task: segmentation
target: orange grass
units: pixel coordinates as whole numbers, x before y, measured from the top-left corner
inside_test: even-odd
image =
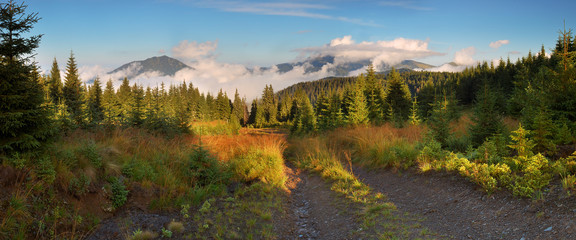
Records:
[[[210,152],[216,155],[219,160],[226,162],[235,157],[236,156],[244,154],[254,148],[259,148],[265,151],[277,152],[281,154],[286,147],[286,141],[284,135],[273,134],[268,135],[240,135],[234,136],[226,135],[208,136],[202,137],[202,144],[208,148]]]

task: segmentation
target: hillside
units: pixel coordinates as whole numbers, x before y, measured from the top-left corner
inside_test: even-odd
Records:
[[[135,61],[125,64],[118,68],[108,73],[109,74],[119,73],[122,72],[126,73],[125,77],[132,78],[144,73],[151,72],[158,72],[162,76],[174,76],[176,72],[186,68],[193,69],[185,64],[178,60],[164,55],[159,57],[153,57],[143,60],[139,61]]]

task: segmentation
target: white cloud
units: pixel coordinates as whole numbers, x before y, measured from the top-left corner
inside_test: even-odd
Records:
[[[455,53],[453,61],[457,64],[462,65],[469,65],[467,66],[474,65],[477,61],[472,57],[476,54],[476,50],[475,47],[471,46],[472,47],[465,48]]]
[[[509,44],[509,40],[497,40],[499,41],[492,42],[488,45],[492,48],[497,49],[501,47],[503,45]]]
[[[365,42],[356,43],[351,36],[346,36],[334,39],[328,44],[318,47],[301,48],[296,50],[305,56],[335,56],[335,64],[364,60],[370,60],[377,69],[384,64],[391,65],[399,63],[404,60],[424,58],[431,56],[438,56],[443,54],[428,49],[428,41],[412,39],[398,38],[391,41],[385,41]]]
[[[217,48],[218,46],[218,40],[214,41],[210,41],[204,42],[199,43],[195,41],[191,41],[183,40],[177,45],[172,48],[172,55],[177,58],[185,60],[193,60],[206,57],[210,57]]]

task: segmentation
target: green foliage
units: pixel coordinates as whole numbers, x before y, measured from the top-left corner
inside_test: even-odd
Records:
[[[31,58],[40,41],[41,35],[36,35],[26,38],[22,36],[33,30],[33,25],[40,20],[36,13],[29,14],[25,13],[27,7],[23,3],[19,5],[11,1],[6,3],[2,3],[0,7],[0,111],[0,154],[5,153],[9,155],[14,152],[36,150],[52,135],[53,131],[48,115],[48,111],[43,107],[44,93]]]
[[[435,103],[433,107],[432,114],[428,120],[428,124],[431,131],[432,135],[436,141],[440,143],[442,146],[446,146],[451,131],[450,126],[450,122],[452,119],[450,115],[449,102],[445,97],[444,100]]]
[[[360,125],[365,124],[369,121],[368,114],[369,114],[366,103],[366,99],[362,90],[364,84],[360,78],[352,87],[347,89],[344,93],[343,106],[343,110],[345,118],[347,124],[352,125]]]
[[[91,182],[89,177],[85,174],[81,173],[80,176],[72,178],[70,181],[68,190],[74,195],[77,197],[79,197],[83,196],[88,192],[88,188]]]
[[[87,141],[83,143],[83,145],[78,150],[78,152],[92,164],[92,166],[96,167],[96,169],[99,169],[103,167],[102,157],[98,151],[97,144],[93,141]]]
[[[198,186],[204,186],[212,184],[219,184],[224,183],[228,180],[229,176],[225,167],[226,166],[221,166],[217,159],[212,156],[206,149],[201,146],[197,146],[193,151],[188,157],[187,168],[183,168],[185,174],[191,179],[192,183]]]
[[[93,124],[98,124],[104,119],[104,115],[102,101],[102,95],[103,95],[101,86],[99,78],[96,78],[93,84],[90,88],[88,102],[88,112],[89,122]]]
[[[484,86],[482,90],[477,95],[476,104],[474,108],[474,113],[472,117],[473,125],[470,127],[471,139],[474,146],[478,146],[484,142],[488,138],[496,134],[501,133],[503,127],[501,110],[498,107],[498,99],[495,95],[494,91],[487,86]]]
[[[55,57],[53,63],[50,73],[49,82],[48,81],[49,88],[49,92],[50,100],[54,103],[59,103],[64,100],[63,99],[63,86],[61,78],[60,71]]]
[[[117,178],[112,178],[111,183],[111,189],[112,193],[111,198],[112,206],[116,209],[120,208],[122,206],[127,202],[128,196],[129,191],[127,190],[123,180],[121,177],[115,177]]]
[[[511,187],[514,195],[525,197],[535,197],[538,192],[543,188],[548,185],[551,179],[551,175],[547,173],[548,169],[548,161],[542,154],[538,154],[531,157],[524,163],[522,171],[523,175],[514,177],[515,182]]]
[[[84,122],[84,113],[82,107],[84,103],[84,97],[83,99],[84,90],[81,84],[75,58],[72,52],[71,53],[67,63],[65,81],[63,89],[63,94],[66,105],[73,121],[77,125],[82,125]]]
[[[301,92],[297,94],[296,99],[297,101],[292,105],[296,107],[296,111],[292,125],[290,130],[292,134],[305,134],[313,132],[316,130],[316,118],[314,114],[314,110],[307,96],[306,96]]]
[[[47,185],[51,185],[54,181],[56,178],[56,172],[54,166],[54,165],[50,159],[51,158],[49,158],[45,156],[44,156],[37,158],[35,163],[36,167],[36,173],[39,178]]]
[[[387,78],[387,82],[386,95],[385,101],[390,108],[394,118],[389,120],[402,123],[408,119],[410,106],[411,106],[411,94],[408,87],[404,82],[399,73],[392,69]]]
[[[168,229],[163,228],[161,229],[162,233],[162,237],[165,238],[171,238],[173,234],[173,232],[172,231]]]
[[[284,174],[284,161],[281,156],[277,152],[273,152],[257,148],[253,148],[248,151],[230,160],[234,175],[239,181],[250,182],[258,180],[279,188],[283,187],[287,177]]]

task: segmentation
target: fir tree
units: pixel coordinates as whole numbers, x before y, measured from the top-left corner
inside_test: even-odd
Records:
[[[132,104],[128,111],[129,117],[129,121],[131,125],[138,126],[142,125],[144,121],[144,91],[142,86],[137,86],[139,85],[134,84],[131,91],[132,93],[133,99],[131,102]]]
[[[407,120],[409,115],[409,111],[411,104],[411,95],[407,85],[403,81],[399,73],[392,69],[387,78],[387,85],[385,102],[389,105],[393,112],[395,119],[390,119],[390,120],[401,123]]]
[[[381,123],[384,119],[384,112],[385,107],[384,96],[384,92],[381,81],[377,78],[373,66],[369,65],[365,79],[366,79],[366,82],[364,90],[364,94],[366,98],[366,103],[369,114],[367,115],[372,123]],[[364,77],[362,74],[360,77]]]
[[[471,139],[474,146],[479,146],[489,137],[501,133],[503,127],[501,110],[497,107],[498,101],[493,91],[485,84],[481,92],[477,94],[476,104],[474,108],[474,113],[472,117],[473,126],[470,127]]]
[[[366,104],[366,99],[362,90],[363,88],[363,82],[360,78],[353,87],[346,90],[344,96],[344,101],[346,122],[351,125],[357,125],[364,124],[368,122],[368,115],[369,113]]]
[[[251,104],[251,108],[250,113],[248,119],[248,124],[256,125],[256,114],[258,110],[258,100],[256,99],[254,99]]]
[[[224,93],[222,89],[220,89],[217,96],[216,101],[216,119],[227,120],[225,121],[229,120],[230,114],[231,114],[231,110],[230,101],[226,93]]]
[[[310,102],[309,98],[305,95],[303,91],[296,92],[297,105],[297,109],[293,124],[291,128],[291,132],[295,134],[304,134],[314,132],[316,128],[316,120],[314,114],[314,110]]]
[[[244,117],[244,112],[245,106],[243,106],[243,102],[237,89],[236,89],[233,103],[232,112],[238,122],[242,124]]]
[[[26,37],[22,36],[31,31],[34,24],[40,20],[36,13],[29,14],[25,13],[27,6],[23,4],[17,5],[11,1],[6,3],[0,3],[0,114],[0,154],[10,154],[16,151],[26,151],[38,148],[52,133],[47,110],[42,107],[44,96],[41,85],[32,75],[34,67],[30,57],[38,46],[40,41],[41,35]]]
[[[417,97],[415,97],[412,103],[412,106],[410,110],[410,115],[409,120],[411,125],[419,125],[421,122],[418,111],[418,104]]]
[[[450,104],[445,95],[444,99],[435,103],[433,106],[432,113],[428,121],[428,125],[435,140],[441,144],[442,146],[446,146],[447,141],[451,133],[450,123],[451,119],[449,106]]]
[[[118,106],[118,121],[122,124],[127,124],[129,120],[129,114],[132,104],[133,98],[132,93],[132,89],[130,86],[129,80],[125,77],[122,82],[118,90],[116,95],[118,100],[119,105]]]
[[[103,110],[104,120],[108,125],[116,124],[118,115],[120,110],[119,109],[119,104],[115,91],[113,84],[112,79],[109,79],[106,84],[106,86],[102,95],[102,104]]]
[[[330,99],[324,94],[326,93],[321,92],[320,95],[317,100],[315,108],[316,120],[317,118],[318,130],[323,131],[331,129],[330,114]]]
[[[61,100],[62,102],[63,94],[63,86],[61,78],[60,71],[55,57],[54,59],[52,67],[52,68],[50,72],[50,76],[48,84],[49,86],[49,94],[52,101],[56,104],[58,104]]]
[[[65,81],[63,89],[63,96],[69,112],[75,124],[80,125],[84,122],[84,114],[82,110],[82,107],[84,103],[82,85],[79,76],[78,70],[73,53],[71,52],[67,65],[66,72]]]
[[[103,95],[101,86],[99,78],[97,77],[94,82],[91,88],[90,87],[90,92],[88,102],[88,111],[89,119],[91,123],[96,124],[100,123],[104,118],[104,115],[102,101],[102,95]]]

